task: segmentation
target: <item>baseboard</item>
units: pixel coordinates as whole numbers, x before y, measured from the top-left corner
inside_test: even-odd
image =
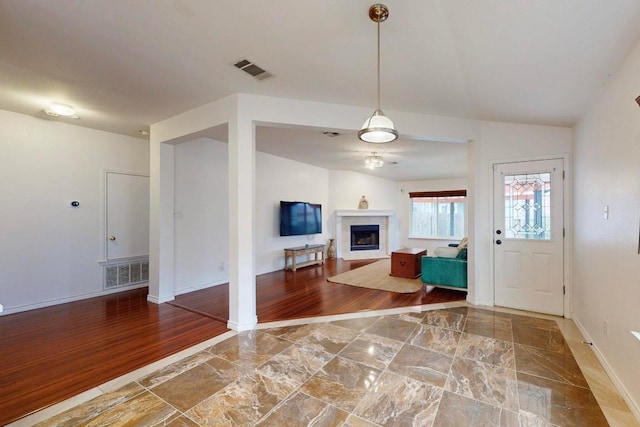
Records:
[[[147,296],[147,301],[156,304],[161,304],[167,302],[172,301],[176,298],[172,295],[171,295],[167,297],[157,297],[150,294],[148,295]]]
[[[242,323],[238,323],[230,320],[227,323],[227,327],[232,330],[238,332],[247,331],[256,329],[258,322],[257,316],[255,316],[251,321]]]
[[[468,292],[467,294],[466,301],[470,304],[478,306],[488,306],[490,307],[494,306],[493,301],[488,300],[484,300],[480,298],[476,298],[473,296]]]
[[[41,302],[33,304],[29,304],[15,307],[4,307],[4,311],[0,312],[0,316],[8,315],[31,310],[49,307],[72,302],[98,297],[141,288],[148,286],[148,282],[144,282],[135,285],[115,288],[108,290],[102,290],[98,292],[84,294]]]
[[[228,279],[224,279],[222,280],[203,284],[175,290],[175,294],[176,296],[186,294],[192,292],[217,286],[228,283]]]
[[[574,316],[572,320],[586,340],[591,343],[591,346],[596,357],[611,380],[617,390],[630,409],[637,420],[640,420],[640,407],[637,402],[634,401],[624,385],[617,376],[600,350],[595,342],[591,338],[577,317]]]

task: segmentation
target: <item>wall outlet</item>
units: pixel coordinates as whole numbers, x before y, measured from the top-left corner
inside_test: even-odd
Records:
[[[223,262],[221,262],[219,268],[220,271],[224,271],[225,269],[225,263]]]
[[[603,331],[605,336],[607,336],[609,335],[608,322],[609,321],[605,320],[603,322]]]

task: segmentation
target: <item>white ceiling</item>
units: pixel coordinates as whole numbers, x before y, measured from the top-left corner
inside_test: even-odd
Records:
[[[75,105],[81,118],[73,124],[135,136],[149,125],[203,104],[240,92],[375,108],[376,25],[369,20],[367,12],[373,1],[287,0],[120,0],[98,1],[76,0],[1,0],[0,5],[0,109],[43,117],[42,109],[52,100]],[[391,15],[381,26],[382,109],[500,121],[565,126],[572,126],[600,91],[640,36],[640,0],[385,0]],[[355,140],[355,133],[327,139],[319,129],[258,129],[258,148],[266,152],[325,167],[365,171],[360,165],[368,146]],[[383,146],[386,166],[372,173],[396,180],[465,176],[465,145],[404,140]],[[263,81],[255,80],[231,66],[236,60],[246,57],[276,76]]]

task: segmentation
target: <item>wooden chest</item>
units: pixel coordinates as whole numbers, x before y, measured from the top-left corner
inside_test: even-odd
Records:
[[[391,276],[406,278],[418,278],[421,274],[421,257],[427,254],[427,249],[411,248],[403,248],[391,253]]]

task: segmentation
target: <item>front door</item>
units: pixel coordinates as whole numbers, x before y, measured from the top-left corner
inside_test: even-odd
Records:
[[[494,299],[495,305],[557,315],[564,315],[564,282],[563,165],[563,159],[494,164]]]

